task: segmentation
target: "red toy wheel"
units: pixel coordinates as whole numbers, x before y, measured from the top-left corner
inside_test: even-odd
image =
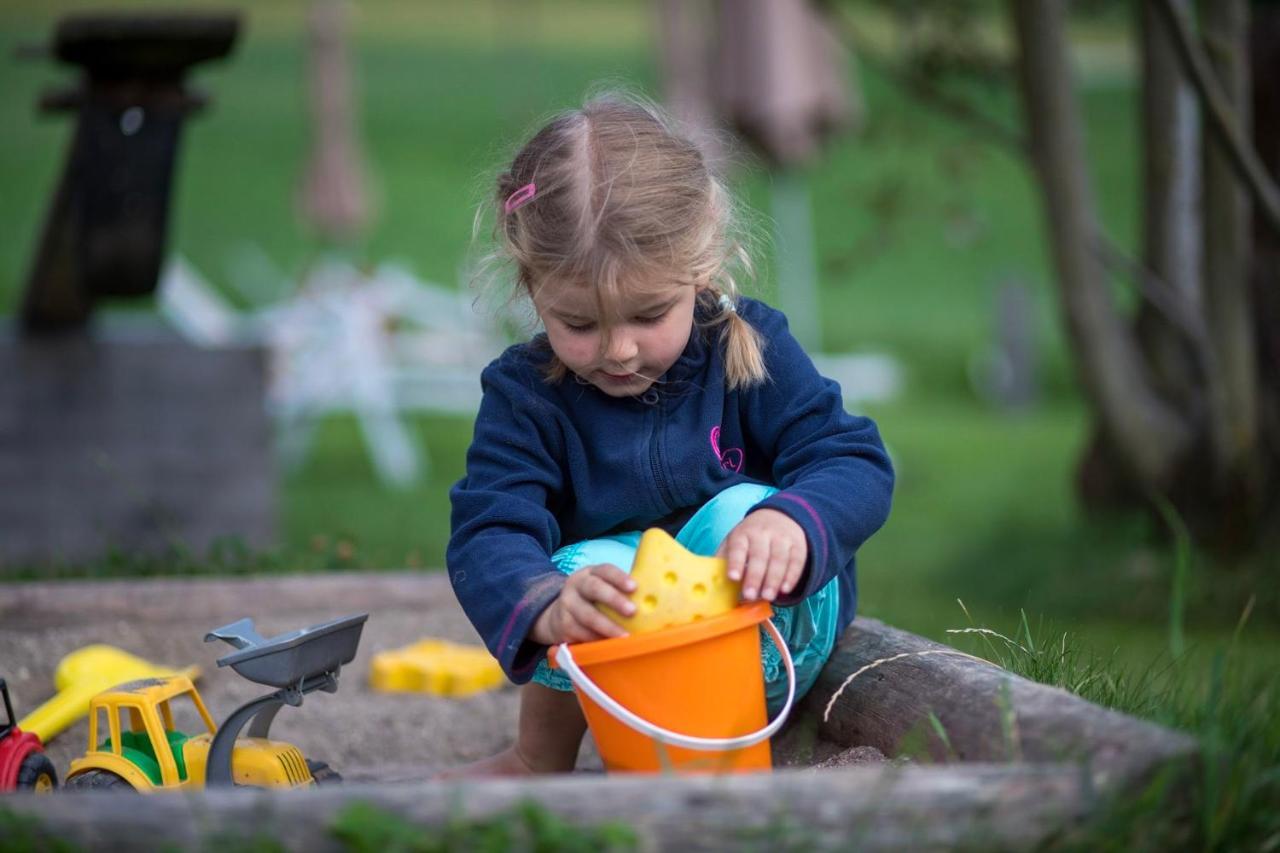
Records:
[[[52,793],[57,787],[58,783],[56,771],[50,759],[43,753],[35,752],[25,758],[20,766],[17,778],[17,789],[31,791],[35,793]]]

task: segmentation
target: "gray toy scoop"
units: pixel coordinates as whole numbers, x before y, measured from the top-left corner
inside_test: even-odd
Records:
[[[216,660],[219,667],[230,666],[241,676],[254,682],[276,687],[296,686],[306,679],[337,673],[342,665],[354,659],[367,614],[356,614],[264,639],[255,629],[252,619],[245,618],[209,632],[204,638],[205,642],[221,640],[235,647],[237,651]]]
[[[228,643],[237,649],[245,649],[252,646],[260,646],[268,641],[256,632],[252,618],[243,618],[237,621],[211,631],[204,636],[204,642],[210,642],[216,639],[220,639]]]

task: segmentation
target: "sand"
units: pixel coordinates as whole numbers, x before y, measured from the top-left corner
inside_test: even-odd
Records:
[[[273,726],[271,736],[297,744],[308,758],[325,760],[350,781],[424,780],[440,769],[487,756],[510,744],[515,729],[519,690],[512,685],[464,699],[376,692],[367,686],[370,656],[430,636],[477,644],[479,640],[458,605],[443,574],[436,572],[377,572],[275,577],[49,582],[0,585],[0,676],[8,680],[16,717],[20,719],[54,694],[54,670],[63,655],[91,643],[108,643],[155,662],[172,666],[199,665],[204,672],[196,684],[217,723],[242,703],[270,691],[215,664],[232,647],[203,641],[205,632],[249,615],[262,635],[269,636],[352,613],[369,612],[357,658],[342,670],[337,694],[310,693],[300,708],[283,707]],[[818,741],[802,725],[775,742],[775,764],[786,765],[841,761],[842,748]],[[71,760],[86,750],[88,725],[83,719],[46,745],[61,778]],[[580,772],[600,771],[601,764],[589,737],[578,762]]]

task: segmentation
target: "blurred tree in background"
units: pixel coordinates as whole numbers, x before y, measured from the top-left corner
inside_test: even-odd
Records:
[[[1014,66],[983,29],[992,5],[981,0],[883,0],[876,4],[894,18],[904,64],[894,71],[916,95],[980,130],[987,139],[1026,155],[1041,191],[1062,322],[1082,392],[1093,414],[1093,435],[1078,465],[1078,491],[1087,508],[1104,510],[1141,507],[1162,515],[1172,507],[1199,544],[1226,557],[1259,552],[1274,544],[1280,521],[1280,193],[1275,178],[1280,168],[1280,3],[1215,0],[1195,7],[1187,0],[1076,3],[1075,17],[1135,15],[1140,66],[1142,193],[1141,258],[1131,258],[1101,229],[1084,142],[1087,132],[1073,82],[1066,0],[1013,0],[1007,4]],[[1026,129],[1003,125],[981,107],[985,89],[1004,86],[1016,80]],[[1128,292],[1116,292],[1119,280],[1132,285]]]
[[[1273,249],[1280,230],[1280,191],[1253,149],[1274,150],[1277,141],[1248,133],[1252,77],[1260,100],[1273,99],[1275,51],[1249,32],[1274,31],[1275,5],[1258,4],[1252,24],[1245,0],[1202,3],[1197,35],[1187,4],[1173,0],[1147,0],[1140,4],[1145,192],[1143,212],[1144,256],[1131,275],[1140,294],[1136,312],[1125,312],[1111,293],[1107,257],[1098,251],[1097,217],[1082,142],[1084,131],[1074,96],[1065,37],[1065,4],[1056,0],[1009,3],[1018,41],[1018,74],[1037,176],[1043,193],[1062,310],[1080,381],[1095,416],[1095,435],[1081,466],[1081,492],[1091,505],[1172,504],[1201,543],[1226,554],[1252,550],[1279,525],[1280,507],[1275,488],[1280,472],[1280,394],[1266,367],[1273,364],[1280,333],[1263,304],[1279,284]],[[1198,132],[1184,90],[1193,81],[1200,115]],[[1259,226],[1251,227],[1251,201]]]

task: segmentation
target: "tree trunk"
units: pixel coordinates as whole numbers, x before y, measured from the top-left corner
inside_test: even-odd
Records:
[[[1140,494],[1159,493],[1169,487],[1176,464],[1188,449],[1193,436],[1185,420],[1151,388],[1142,354],[1128,325],[1120,315],[1110,295],[1102,266],[1092,248],[1097,232],[1097,217],[1084,156],[1082,122],[1075,102],[1067,47],[1064,0],[1010,0],[1009,7],[1018,37],[1017,63],[1022,100],[1031,137],[1034,165],[1042,190],[1060,301],[1081,384],[1098,417],[1101,434],[1116,451],[1113,458]]]
[[[1232,507],[1221,534],[1229,540],[1248,538],[1258,507],[1256,353],[1250,293],[1250,207],[1246,189],[1233,170],[1228,150],[1217,138],[1207,138],[1204,153],[1204,235],[1205,313],[1213,356],[1208,392],[1208,426],[1214,476],[1211,488],[1220,501]],[[1246,0],[1214,0],[1201,3],[1203,39],[1213,68],[1247,138],[1248,124],[1248,12]]]
[[[718,135],[713,90],[710,48],[713,43],[714,11],[709,0],[660,0],[655,4],[658,62],[667,103],[673,112],[697,138],[700,145],[717,168],[723,168],[726,152]]]
[[[367,231],[372,219],[372,206],[368,196],[357,129],[357,114],[349,53],[348,5],[342,0],[312,0],[307,11],[308,78],[312,136],[308,163],[299,195],[299,206],[304,218],[322,240],[339,244],[351,244]]]
[[[1202,310],[1200,278],[1201,258],[1199,203],[1200,177],[1198,112],[1193,93],[1184,78],[1173,45],[1150,0],[1139,3],[1139,27],[1142,77],[1141,84],[1142,117],[1140,158],[1143,165],[1143,262],[1154,278],[1163,284],[1167,298],[1177,301],[1188,316],[1199,316]],[[1194,339],[1170,321],[1150,300],[1142,301],[1135,328],[1159,394],[1186,411],[1200,406],[1199,381],[1203,375],[1204,339]],[[1189,0],[1176,0],[1181,6],[1189,6]]]
[[[1280,234],[1259,217],[1254,217],[1252,284],[1255,332],[1257,337],[1260,451],[1260,476],[1258,486],[1263,498],[1259,529],[1270,534],[1271,542],[1261,545],[1273,554],[1280,552],[1280,473]],[[1254,142],[1268,174],[1280,177],[1280,3],[1256,3],[1252,8],[1249,52],[1251,69]]]

